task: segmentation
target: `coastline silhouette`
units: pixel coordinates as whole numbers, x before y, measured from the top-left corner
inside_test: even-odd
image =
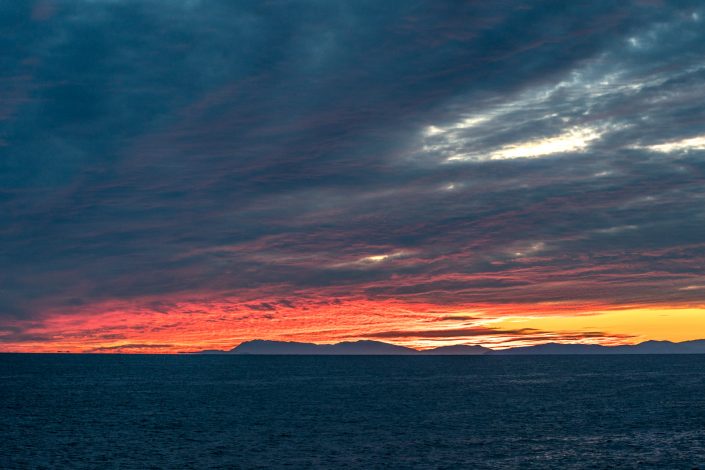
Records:
[[[332,344],[321,344],[301,342],[275,341],[258,339],[244,342],[229,350],[205,350],[196,354],[280,355],[403,355],[407,356],[432,355],[588,355],[615,354],[705,354],[705,339],[680,342],[662,341],[647,341],[633,345],[606,346],[591,344],[546,343],[537,345],[516,347],[497,350],[477,345],[454,345],[422,350],[376,341],[364,340],[343,342]]]

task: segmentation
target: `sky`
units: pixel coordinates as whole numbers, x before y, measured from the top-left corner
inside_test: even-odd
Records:
[[[251,339],[330,342],[370,339],[419,348],[456,344],[477,344],[497,348],[549,342],[630,344],[652,339],[680,341],[705,337],[705,7],[699,1],[447,1],[309,0],[305,1],[153,0],[0,0],[0,352],[178,352],[229,348]]]

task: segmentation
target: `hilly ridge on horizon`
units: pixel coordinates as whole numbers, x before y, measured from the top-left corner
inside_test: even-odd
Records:
[[[633,345],[606,346],[593,344],[581,344],[549,343],[496,350],[477,345],[462,345],[442,346],[426,350],[418,350],[411,348],[372,340],[349,341],[332,344],[262,340],[247,341],[229,350],[203,350],[199,354],[276,355],[439,355],[590,355],[613,354],[705,354],[705,339],[680,342],[660,341],[652,340]]]

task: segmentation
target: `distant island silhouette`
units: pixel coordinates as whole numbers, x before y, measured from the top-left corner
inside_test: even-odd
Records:
[[[196,354],[276,355],[415,355],[582,355],[627,354],[705,354],[705,339],[680,342],[662,341],[647,341],[633,345],[606,346],[591,344],[578,344],[550,343],[496,350],[477,345],[461,345],[445,346],[424,350],[419,350],[378,341],[365,340],[342,342],[334,344],[322,344],[297,342],[258,340],[244,342],[229,350],[204,350]]]

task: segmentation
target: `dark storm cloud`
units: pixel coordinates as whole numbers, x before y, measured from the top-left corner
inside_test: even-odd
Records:
[[[419,300],[441,303],[597,300],[614,303],[703,302],[705,260],[705,146],[696,139],[705,134],[703,18],[697,2],[346,2],[108,1],[53,1],[0,3],[0,85],[0,317],[27,319],[104,300],[162,296],[153,309],[167,313],[170,295],[206,291],[218,296],[261,291],[267,300],[318,290],[334,295]],[[247,298],[249,310],[269,311],[296,307],[296,300],[262,301]]]

